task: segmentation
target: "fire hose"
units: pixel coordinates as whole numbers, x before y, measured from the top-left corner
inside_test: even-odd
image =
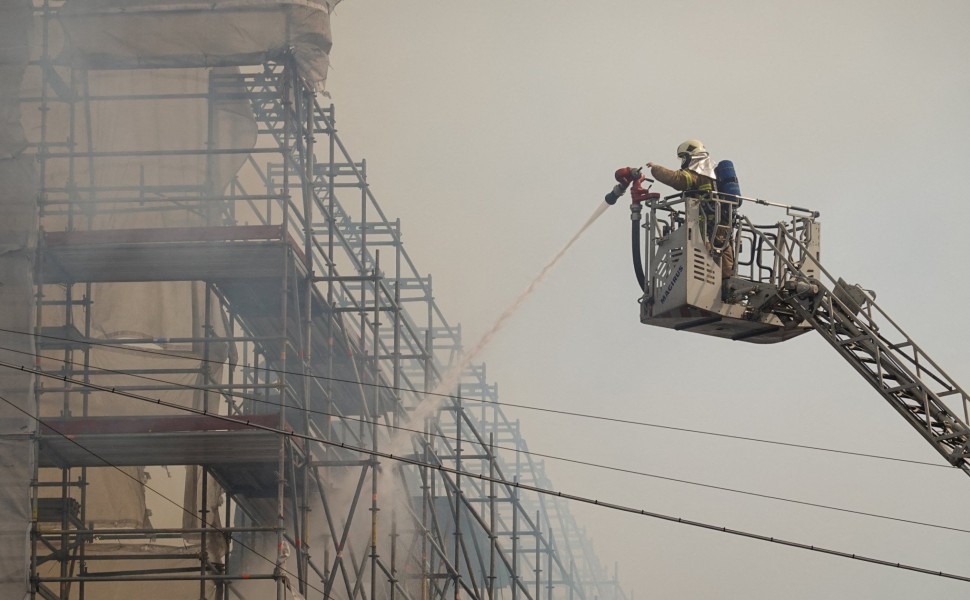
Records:
[[[614,176],[618,184],[603,198],[607,204],[612,205],[624,194],[627,188],[631,188],[631,241],[633,265],[636,278],[641,290],[645,292],[645,274],[643,268],[640,238],[642,207],[642,202],[660,199],[660,193],[650,192],[650,186],[643,190],[642,184],[647,181],[652,184],[654,180],[646,177],[642,173],[642,168],[624,167],[616,171]]]

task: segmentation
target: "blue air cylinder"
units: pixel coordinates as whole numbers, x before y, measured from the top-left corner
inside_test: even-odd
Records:
[[[717,188],[719,192],[736,196],[741,196],[741,191],[733,162],[729,160],[722,160],[715,166],[715,172],[717,183]]]

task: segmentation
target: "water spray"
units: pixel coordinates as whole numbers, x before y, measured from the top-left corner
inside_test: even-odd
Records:
[[[446,371],[432,392],[409,414],[409,421],[420,424],[424,419],[433,415],[440,407],[447,395],[453,393],[465,369],[476,359],[523,304],[535,291],[570,248],[582,235],[626,190],[630,184],[623,185],[617,170],[618,184],[596,208],[592,214],[580,228],[542,269],[532,281],[501,314],[495,322],[483,335],[470,351],[462,354],[461,358]],[[409,437],[402,439],[397,434],[398,440],[392,440],[391,446],[394,452],[402,452],[406,450],[402,442],[410,444]],[[637,177],[641,178],[640,169],[636,169]]]
[[[491,327],[486,331],[470,351],[463,353],[457,362],[448,368],[432,391],[407,416],[407,424],[390,435],[388,446],[392,455],[406,454],[412,450],[413,434],[405,433],[406,429],[424,429],[425,421],[435,415],[449,396],[455,392],[463,372],[484,350],[499,332],[545,279],[569,249],[585,232],[633,183],[634,191],[642,192],[640,185],[644,179],[639,169],[627,169],[626,173],[617,172],[616,177],[618,184],[596,208],[590,216],[580,228],[541,270],[532,281],[501,314]],[[400,481],[394,474],[394,469],[384,469],[373,475],[380,478],[379,489],[384,490],[399,489]],[[635,171],[637,176],[629,178],[625,184],[621,180],[621,176],[627,177]],[[405,489],[399,496],[405,497],[407,493]],[[634,225],[639,226],[639,218]]]

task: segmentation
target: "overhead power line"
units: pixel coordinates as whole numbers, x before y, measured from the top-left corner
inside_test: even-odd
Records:
[[[698,487],[832,511],[965,533],[970,533],[969,530],[875,513],[778,496],[699,482],[663,475],[527,450],[497,445],[489,445],[490,450],[501,450],[573,464]],[[219,392],[222,395],[279,408],[292,408],[312,414],[345,419],[362,423],[373,424],[362,418],[331,413],[248,396],[229,392]],[[89,369],[144,380],[167,384],[179,389],[187,389],[197,391],[206,391],[204,387],[181,383],[177,383],[141,374],[135,374],[97,366],[88,366]],[[458,439],[443,434],[423,431],[385,422],[377,423],[380,427],[452,441]],[[0,350],[4,350],[33,357],[40,356],[29,352],[7,348],[0,346]],[[45,357],[46,359],[77,366],[77,364],[64,359]],[[0,367],[16,368],[12,365],[0,362]],[[61,376],[47,374],[51,378],[63,380]]]
[[[953,465],[851,451],[724,433],[652,423],[617,417],[613,417],[499,401],[476,398],[462,398],[464,400],[534,411],[641,427],[645,427],[757,443],[850,456],[949,469],[957,469]],[[341,378],[284,370],[252,366],[253,371],[333,382],[414,394],[447,398],[455,398],[454,394],[438,393],[434,392]],[[1,332],[109,348],[168,357],[185,358],[185,354],[176,354],[159,350],[122,345],[123,341],[112,343],[100,342],[92,340],[79,340],[37,333],[12,330],[0,328]],[[199,357],[200,362],[223,364],[212,360]]]
[[[202,416],[273,433],[282,436],[321,444],[413,466],[498,484],[510,489],[524,490],[538,494],[556,496],[564,499],[646,517],[751,539],[894,568],[966,582],[970,582],[970,576],[945,572],[823,547],[764,535],[674,516],[599,500],[481,474],[469,472],[439,464],[428,463],[409,456],[402,456],[278,429],[249,421],[182,406],[156,399],[72,379],[65,376],[56,376],[23,366],[17,367],[0,361],[0,365],[41,376],[51,377],[75,384]]]

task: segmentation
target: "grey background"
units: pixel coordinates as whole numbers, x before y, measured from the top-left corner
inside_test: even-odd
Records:
[[[611,185],[615,168],[652,161],[675,167],[674,147],[688,137],[702,138],[715,158],[735,161],[744,194],[814,208],[822,212],[822,263],[830,271],[878,292],[878,302],[956,380],[970,386],[966,347],[970,210],[965,186],[970,90],[969,4],[962,2],[654,2],[355,0],[339,4],[333,16],[334,46],[328,87],[335,103],[338,131],[356,158],[367,158],[371,187],[388,214],[401,217],[406,248],[421,269],[433,274],[437,300],[451,320],[461,323],[470,348],[586,219]],[[599,219],[481,357],[506,402],[940,463],[934,451],[817,335],[762,347],[639,325],[629,249],[628,211],[621,202]],[[968,529],[969,478],[955,470],[793,449],[509,408],[535,451],[746,491]],[[572,509],[587,527],[605,564],[618,564],[621,583],[638,598],[903,598],[970,595],[969,584],[810,553],[576,504]],[[724,526],[970,576],[969,534],[798,505],[549,460],[546,467],[562,491]],[[746,205],[743,210],[757,222],[776,221],[775,213]]]

